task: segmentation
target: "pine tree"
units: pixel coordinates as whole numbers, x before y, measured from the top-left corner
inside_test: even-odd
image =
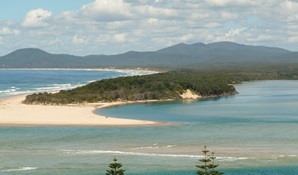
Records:
[[[117,162],[118,161],[115,157],[113,160],[114,162],[110,164],[109,165],[110,170],[106,170],[106,175],[124,175],[125,170],[119,168],[123,167],[122,166],[122,164]]]
[[[220,165],[216,164],[215,163],[216,156],[215,158],[214,154],[216,153],[212,152],[211,155],[209,155],[207,154],[211,151],[207,150],[207,146],[204,146],[204,149],[202,150],[204,157],[201,159],[198,160],[204,164],[195,166],[199,168],[199,170],[197,172],[198,175],[221,175],[225,173],[217,171],[214,169],[216,168]]]

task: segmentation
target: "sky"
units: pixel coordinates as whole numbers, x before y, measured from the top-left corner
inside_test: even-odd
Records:
[[[78,55],[106,54],[110,55],[123,53],[129,51],[153,51],[180,43],[190,44],[199,42],[208,43],[227,41],[250,45],[260,45],[284,48],[293,51],[298,51],[298,0],[20,0],[2,0],[0,8],[0,57],[15,50],[23,48],[39,48],[50,53]]]

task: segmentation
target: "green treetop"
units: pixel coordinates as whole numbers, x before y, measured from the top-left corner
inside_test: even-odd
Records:
[[[124,175],[125,170],[119,168],[123,167],[122,166],[122,164],[117,162],[117,160],[115,157],[113,160],[114,162],[110,164],[109,165],[110,170],[108,170],[106,171],[106,175]]]
[[[207,150],[207,146],[204,146],[204,149],[202,150],[204,157],[201,159],[198,160],[204,164],[195,166],[199,168],[199,170],[197,172],[198,175],[221,175],[225,173],[217,171],[214,169],[216,168],[220,165],[216,164],[215,165],[215,161],[216,157],[214,156],[214,152],[211,152],[211,155],[209,155],[207,154],[211,151]]]

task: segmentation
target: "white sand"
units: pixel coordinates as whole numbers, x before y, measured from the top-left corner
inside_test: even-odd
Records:
[[[184,93],[180,95],[182,99],[197,99],[202,97],[198,95],[189,89],[187,89]]]
[[[161,124],[157,122],[137,120],[115,118],[97,115],[93,113],[95,109],[114,105],[118,105],[125,104],[124,102],[104,103],[91,104],[75,105],[60,106],[42,105],[30,105],[22,104],[22,102],[25,98],[25,95],[21,95],[19,96],[11,97],[0,101],[0,125],[56,125],[89,126],[117,126],[140,125],[150,125]]]

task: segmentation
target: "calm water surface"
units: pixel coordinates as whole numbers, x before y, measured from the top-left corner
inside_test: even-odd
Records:
[[[227,174],[260,175],[279,175],[298,174],[298,134],[298,81],[263,81],[240,84],[235,87],[241,94],[220,98],[206,99],[194,102],[184,101],[127,105],[104,109],[97,111],[98,114],[116,117],[162,121],[176,124],[165,126],[130,127],[62,127],[0,126],[0,174],[9,175],[50,175],[55,174],[68,175],[103,174],[114,157],[117,157],[124,166],[128,174],[153,175],[160,175],[175,174],[180,175],[195,174],[196,170],[195,165],[199,164],[198,160],[201,156],[200,151],[205,144],[218,155],[217,161],[220,165],[219,169]],[[47,83],[43,81],[39,88],[45,88]],[[22,87],[11,82],[10,87]],[[29,85],[28,89],[35,89]],[[95,80],[92,78],[86,81]]]

